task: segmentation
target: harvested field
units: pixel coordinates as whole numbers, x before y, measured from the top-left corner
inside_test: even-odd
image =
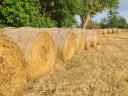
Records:
[[[110,34],[102,35],[101,40],[101,44],[96,47],[95,49],[93,48],[87,51],[83,52],[83,54],[79,56],[74,57],[73,59],[65,63],[61,62],[61,61],[57,63],[54,69],[49,73],[31,84],[29,85],[28,83],[28,88],[24,91],[23,92],[23,96],[128,96],[128,45],[128,33],[122,33],[118,34]]]
[[[15,96],[21,88],[23,88],[26,83],[26,71],[25,73],[26,64],[25,59],[22,53],[22,52],[17,44],[13,42],[10,38],[5,35],[1,33],[0,34],[0,96]]]

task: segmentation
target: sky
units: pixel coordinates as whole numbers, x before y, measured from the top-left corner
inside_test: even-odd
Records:
[[[120,0],[120,4],[118,10],[119,14],[125,18],[126,18],[126,19],[128,23],[128,0]],[[94,17],[91,19],[94,21],[100,22],[102,18],[107,17],[107,11],[103,11],[105,12],[99,13]]]

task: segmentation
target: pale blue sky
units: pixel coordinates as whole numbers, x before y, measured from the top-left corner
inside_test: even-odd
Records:
[[[120,3],[118,11],[119,11],[120,15],[124,17],[124,19],[125,17],[128,23],[128,0],[120,0]],[[92,20],[100,22],[102,18],[107,17],[107,11],[104,11],[104,12],[97,14]]]

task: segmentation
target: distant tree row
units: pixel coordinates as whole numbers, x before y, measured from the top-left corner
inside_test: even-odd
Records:
[[[125,18],[121,16],[120,16],[118,12],[114,10],[110,10],[112,11],[109,11],[109,14],[107,18],[102,19],[102,20],[101,24],[102,28],[128,28],[128,24]]]
[[[23,26],[42,27],[72,27],[77,25],[76,21],[74,18],[75,15],[79,15],[81,17],[82,25],[80,25],[84,28],[86,28],[87,24],[90,19],[90,17],[94,15],[98,12],[102,12],[104,10],[109,9],[107,10],[113,9],[117,9],[119,4],[119,0],[0,0],[0,26],[11,26],[18,27]]]

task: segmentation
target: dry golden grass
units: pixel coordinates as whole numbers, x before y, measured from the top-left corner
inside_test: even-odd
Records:
[[[26,65],[24,57],[20,49],[16,43],[15,43],[9,38],[5,35],[4,36],[1,32],[0,34],[0,96],[16,96],[16,95],[21,88],[23,87],[26,82],[26,73],[25,71]]]
[[[57,63],[55,67],[50,73],[43,77],[38,80],[32,84],[28,86],[28,88],[24,92],[23,96],[128,96],[128,45],[128,33],[121,33],[119,34],[110,34],[102,35],[101,40],[101,44],[95,48],[96,49],[92,48],[90,50],[86,51],[81,55],[74,58],[66,63],[60,62]]]
[[[39,29],[26,27],[23,27],[19,28],[6,31],[4,33],[11,37],[11,38],[15,40],[15,42],[19,45],[23,52],[25,56],[25,58],[27,62],[27,71],[28,77],[34,79],[39,77],[43,75],[49,71],[53,67],[55,63],[55,59],[56,51],[55,44],[52,38],[48,33],[44,31],[40,31]]]

